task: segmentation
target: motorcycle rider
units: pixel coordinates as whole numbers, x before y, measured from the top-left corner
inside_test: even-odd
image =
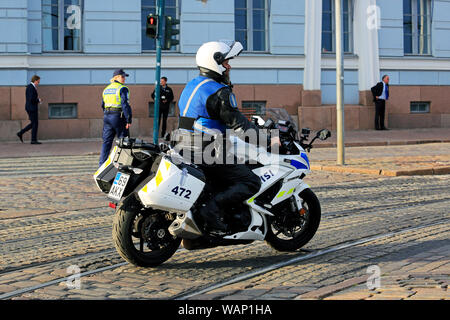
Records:
[[[192,146],[193,137],[197,134],[214,136],[217,140],[222,139],[226,129],[231,129],[240,134],[252,129],[259,135],[258,128],[251,122],[238,110],[235,96],[232,92],[232,87],[229,76],[231,67],[229,61],[240,54],[244,47],[239,42],[227,43],[221,41],[205,42],[198,50],[196,56],[196,63],[200,72],[199,76],[190,81],[184,89],[180,97],[178,105],[180,113],[178,136],[179,144],[185,144],[182,148],[186,151],[186,144],[191,145],[193,152],[196,148],[203,152],[209,143],[202,143],[202,147]],[[233,164],[202,164],[203,170],[212,174],[216,180],[226,182],[227,190],[217,194],[204,206],[198,212],[206,222],[207,226],[215,230],[226,231],[228,226],[224,223],[224,210],[231,204],[240,203],[254,195],[260,188],[261,184],[260,178],[251,171],[246,165],[233,162]],[[214,150],[217,158],[226,156],[226,151],[221,155],[219,150]]]

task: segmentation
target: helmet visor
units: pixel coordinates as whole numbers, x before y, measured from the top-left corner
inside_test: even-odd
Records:
[[[230,46],[230,50],[229,52],[224,54],[225,55],[224,60],[231,59],[237,56],[243,51],[243,47],[241,43],[233,41],[232,43],[228,43],[224,42],[229,46]]]

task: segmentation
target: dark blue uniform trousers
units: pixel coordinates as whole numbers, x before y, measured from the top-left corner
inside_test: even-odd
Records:
[[[112,112],[104,111],[104,120],[103,133],[102,135],[103,139],[103,143],[99,163],[100,167],[107,159],[109,155],[114,138],[117,134],[118,139],[129,135],[129,131],[126,127],[126,120],[121,116],[121,112]]]

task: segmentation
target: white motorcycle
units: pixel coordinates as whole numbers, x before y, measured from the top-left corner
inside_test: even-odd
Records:
[[[253,119],[266,129],[278,129],[281,143],[279,155],[273,156],[265,149],[247,144],[238,138],[233,138],[237,159],[254,155],[254,164],[249,164],[253,171],[261,180],[261,188],[256,194],[242,203],[232,204],[225,210],[225,221],[229,227],[228,231],[220,235],[209,231],[198,212],[198,208],[203,205],[225,186],[205,175],[199,166],[181,161],[170,146],[162,144],[158,146],[138,139],[124,138],[119,140],[107,159],[93,176],[100,191],[108,194],[110,201],[109,206],[116,209],[113,227],[113,237],[116,249],[125,260],[137,266],[152,267],[162,264],[174,254],[183,240],[183,247],[189,250],[250,243],[256,240],[264,240],[273,248],[280,251],[296,251],[310,241],[319,227],[321,212],[319,200],[303,179],[310,171],[310,164],[306,152],[310,150],[315,139],[325,140],[332,134],[326,129],[320,130],[310,143],[305,143],[310,133],[310,129],[303,129],[299,140],[295,125],[283,109],[267,109],[276,118],[265,121],[261,118]]]

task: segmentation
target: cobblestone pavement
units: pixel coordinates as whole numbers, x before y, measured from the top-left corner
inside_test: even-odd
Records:
[[[336,149],[324,148],[326,149],[315,149],[311,152],[312,166],[313,170],[323,170],[330,171],[359,173],[390,176],[411,175],[415,175],[450,174],[450,143],[431,143],[420,145],[405,145],[381,147],[370,146],[364,147],[346,148],[346,157],[345,166],[336,166]]]
[[[168,299],[194,293],[204,288],[283,261],[309,254],[303,251],[292,253],[276,252],[263,242],[195,251],[180,250],[164,264],[156,268],[138,268],[123,262],[114,249],[111,237],[113,210],[107,207],[105,197],[96,190],[91,174],[96,170],[98,155],[45,158],[0,159],[0,203],[0,295],[17,290],[43,284],[69,276],[67,268],[76,264],[82,273],[108,266],[115,268],[81,277],[81,289],[69,289],[65,281],[14,296],[13,299]],[[450,200],[450,175],[398,177],[383,177],[366,174],[314,171],[306,179],[320,200],[323,214],[320,227],[315,237],[305,248],[313,252],[364,238],[422,226],[427,227],[385,237],[282,267],[252,278],[215,289],[192,297],[198,299],[338,299],[419,298],[448,299],[447,285],[449,276],[450,236],[449,208]],[[367,287],[367,266],[377,265],[381,272],[381,286],[369,291]],[[326,159],[324,149],[322,159]]]
[[[240,283],[226,286],[195,297],[195,299],[224,299],[228,300],[239,299],[247,300],[258,299],[396,299],[420,299],[429,298],[437,300],[450,298],[450,294],[447,290],[450,271],[450,244],[448,240],[450,235],[450,223],[425,228],[420,233],[413,231],[401,235],[378,240],[316,258],[304,263],[290,265]],[[372,280],[376,275],[372,268],[379,270],[379,285]]]
[[[38,215],[94,208],[99,208],[105,200],[92,183],[92,175],[98,162],[97,156],[73,156],[71,157],[42,157],[11,159],[0,159],[0,193],[3,200],[0,204],[0,219]]]

